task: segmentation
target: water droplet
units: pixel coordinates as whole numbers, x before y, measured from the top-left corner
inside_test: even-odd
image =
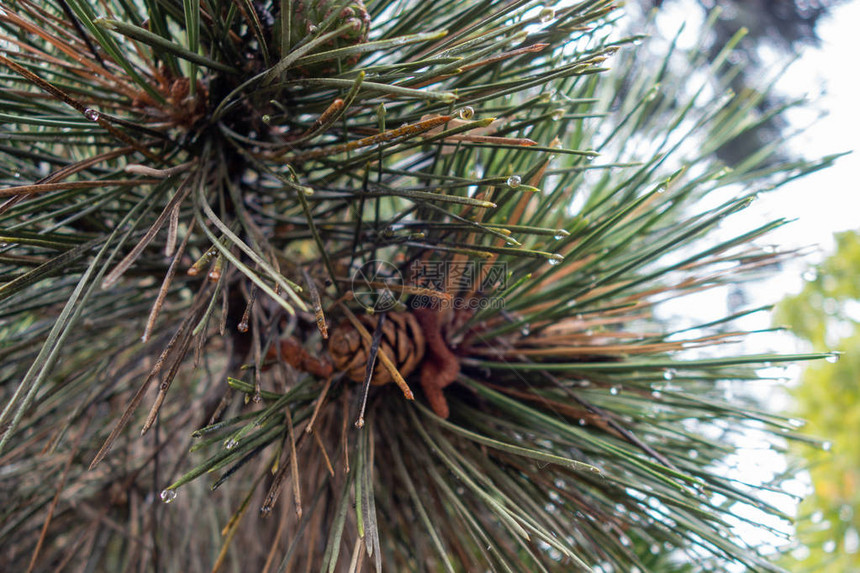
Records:
[[[564,116],[566,109],[564,108],[557,108],[551,112],[551,118],[553,121],[557,121],[561,120]]]
[[[160,498],[164,503],[168,504],[173,502],[176,498],[177,494],[176,490],[172,489],[164,489],[160,494]]]
[[[265,115],[263,115],[261,119],[262,119],[263,123],[268,124],[266,125],[270,124],[271,120],[271,116],[267,114]]]
[[[518,175],[513,175],[508,178],[506,182],[509,187],[512,188],[516,188],[521,184],[522,180],[520,176]]]
[[[650,545],[649,550],[652,554],[656,555],[660,553],[661,549],[660,545],[656,543]]]
[[[697,450],[693,449],[692,449],[688,451],[688,455],[691,459],[695,459],[697,458],[699,454]]]
[[[618,395],[620,391],[620,386],[616,385],[610,388],[610,394],[614,395]]]
[[[663,374],[663,378],[666,380],[673,380],[676,375],[676,371],[673,369],[669,368],[664,370]]]
[[[802,427],[807,423],[803,420],[799,419],[791,419],[787,422],[793,427],[798,428]]]
[[[545,7],[540,11],[539,15],[539,19],[541,23],[545,23],[549,22],[555,18],[555,10],[549,7]]]
[[[570,236],[569,232],[563,229],[559,229],[554,236],[555,241],[556,240],[561,240],[565,238]]]
[[[841,357],[841,353],[833,353],[828,356],[827,356],[825,360],[830,363],[835,363],[839,361]]]
[[[659,390],[655,390],[651,392],[652,397],[658,399],[662,398],[662,392],[658,391]]]
[[[237,446],[238,445],[238,441],[232,438],[225,443],[225,448],[229,450],[230,450]]]
[[[475,113],[474,109],[470,106],[466,106],[461,108],[457,113],[460,118],[464,120],[469,120],[473,118]]]
[[[581,426],[585,426],[587,423],[585,419],[584,418],[580,418],[578,421],[578,424]]]
[[[237,326],[237,330],[242,333],[246,333],[249,329],[249,325],[248,321],[247,321],[242,320]]]
[[[311,34],[315,34],[318,32],[318,28],[317,26],[313,24],[309,24],[308,27],[308,33]]]
[[[813,269],[814,270],[809,270],[803,273],[802,276],[803,280],[810,282],[815,281],[817,278],[817,271]]]
[[[530,326],[527,324],[521,328],[521,335],[525,337],[530,335]]]
[[[15,172],[13,175],[13,176],[15,179],[19,179],[21,176],[20,172]]]
[[[822,546],[823,551],[826,553],[832,553],[835,551],[836,547],[836,542],[833,540],[827,540]]]
[[[564,261],[564,257],[562,255],[558,254],[553,254],[550,258],[549,256],[548,262],[550,265],[555,266],[559,264]]]
[[[823,443],[822,442],[821,449],[825,451],[830,451],[832,448],[832,443],[831,441],[827,441]]]
[[[569,308],[575,307],[577,303],[576,299],[569,299],[565,304],[566,307]],[[577,315],[577,319],[581,319],[581,315]]]
[[[84,116],[89,120],[93,121],[97,121],[100,117],[100,113],[96,110],[95,109],[87,108],[84,112]]]

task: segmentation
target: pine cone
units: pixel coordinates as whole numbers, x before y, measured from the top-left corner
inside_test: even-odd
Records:
[[[426,347],[427,361],[421,372],[421,383],[425,396],[433,411],[442,418],[449,418],[449,408],[443,390],[455,381],[460,371],[460,365],[458,357],[451,351],[442,333],[442,325],[440,321],[440,313],[438,309],[420,308],[415,310],[413,315],[420,326],[426,339]]]
[[[405,377],[412,373],[422,361],[425,351],[425,339],[420,326],[412,313],[388,313],[383,326],[383,335],[379,352],[384,352],[397,367],[401,375]],[[329,340],[329,350],[336,370],[346,371],[349,378],[357,382],[364,382],[369,346],[362,343],[361,335],[351,323],[345,321],[335,328]],[[383,385],[393,381],[390,373],[377,357],[371,384],[376,385]],[[369,332],[373,333],[379,320],[378,316],[360,315],[359,320]]]
[[[320,25],[330,17],[341,2],[337,0],[299,0],[294,3],[290,23],[290,45],[291,49],[309,35],[317,36]],[[319,52],[366,43],[371,21],[369,13],[361,0],[354,0],[341,9],[340,14],[326,31],[333,31],[349,23],[351,27],[323,46]],[[297,70],[307,76],[328,75],[338,71],[335,62],[327,61],[305,67]],[[354,66],[360,60],[360,55],[356,54],[340,60],[341,70]]]
[[[266,358],[267,362],[279,358],[300,372],[306,372],[311,374],[320,378],[326,378],[332,375],[333,371],[332,365],[323,358],[315,357],[305,349],[303,345],[294,337],[290,337],[280,341],[280,353],[278,353],[274,347],[270,348]]]

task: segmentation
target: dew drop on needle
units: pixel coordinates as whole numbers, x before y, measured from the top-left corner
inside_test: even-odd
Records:
[[[540,11],[539,15],[539,19],[541,23],[547,23],[555,18],[555,10],[549,7],[545,7]]]
[[[470,120],[474,117],[475,111],[471,106],[465,106],[458,111],[458,115],[461,119],[466,120]]]

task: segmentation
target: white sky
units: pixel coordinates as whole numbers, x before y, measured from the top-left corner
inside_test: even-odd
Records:
[[[818,250],[805,260],[786,267],[781,276],[766,283],[766,292],[760,293],[769,300],[778,300],[788,292],[797,293],[803,285],[802,273],[805,266],[821,260],[834,249],[833,232],[860,229],[860,75],[857,68],[860,55],[860,36],[856,27],[860,20],[860,2],[851,1],[835,8],[830,16],[819,25],[820,47],[805,50],[800,59],[789,68],[777,85],[778,91],[797,96],[808,96],[810,103],[807,109],[794,110],[788,117],[797,128],[808,126],[805,132],[789,143],[789,147],[809,158],[847,151],[854,152],[837,160],[834,166],[793,182],[775,193],[763,197],[752,207],[764,219],[783,217],[798,219],[771,235],[774,243],[785,247],[818,246]],[[809,476],[801,475],[788,486],[796,493],[802,493]],[[746,466],[750,478],[757,474],[765,477],[769,468],[759,465]],[[773,470],[784,469],[781,460],[771,459],[763,464]],[[752,465],[760,454],[750,450],[745,457]],[[801,369],[793,368],[789,375],[796,380]],[[781,504],[774,499],[784,509],[790,510],[790,502],[784,499]],[[749,531],[749,535],[758,537],[762,532]]]
[[[807,128],[805,132],[787,142],[790,149],[808,159],[851,150],[858,151],[838,160],[835,166],[797,181],[772,194],[762,196],[747,212],[762,220],[782,217],[799,220],[772,234],[773,243],[789,247],[820,245],[824,251],[832,249],[832,232],[860,228],[860,74],[857,69],[860,58],[860,33],[856,30],[860,20],[860,3],[856,0],[834,8],[831,15],[819,24],[818,32],[822,40],[819,48],[806,47],[798,61],[794,62],[777,84],[777,92],[792,97],[807,97],[810,103],[803,109],[793,109],[787,114],[795,129]],[[668,3],[658,20],[667,35],[671,35],[685,20],[688,24],[679,44],[694,45],[698,40],[702,20],[700,8],[692,2]],[[770,71],[774,73],[786,63],[786,56],[766,48],[760,51],[761,58],[772,62],[772,70],[765,69],[763,75]]]
[[[812,100],[807,110],[793,110],[789,117],[796,126],[809,126],[807,131],[790,143],[791,148],[811,157],[853,150],[850,155],[840,158],[832,168],[810,175],[763,199],[758,207],[766,215],[790,217],[798,220],[774,234],[776,243],[788,246],[821,245],[821,252],[812,258],[817,261],[833,249],[832,232],[860,228],[860,75],[857,68],[860,55],[860,36],[856,27],[860,20],[860,2],[854,1],[834,9],[833,14],[818,27],[822,43],[819,48],[806,50],[799,61],[795,62],[778,84],[778,90],[794,95],[806,95]],[[795,274],[790,282],[790,289],[797,292],[800,283]]]
[[[737,232],[777,218],[797,219],[768,236],[768,242],[785,248],[818,247],[809,257],[786,266],[780,275],[749,290],[748,307],[776,302],[787,294],[798,292],[802,286],[803,269],[825,257],[834,247],[833,232],[860,228],[860,52],[860,34],[857,29],[860,18],[860,1],[854,0],[833,10],[831,16],[819,24],[820,47],[805,49],[798,61],[794,62],[777,84],[777,92],[792,97],[807,97],[810,103],[803,109],[794,109],[788,116],[794,129],[806,128],[804,132],[787,143],[789,149],[808,159],[853,150],[852,154],[839,159],[834,166],[793,182],[773,193],[761,195],[749,209],[727,221],[728,230]],[[778,452],[765,450],[766,442],[751,434],[745,447],[739,449],[737,476],[750,483],[765,481],[775,472],[785,470],[785,461]],[[664,33],[671,36],[686,20],[685,40],[691,45],[697,42],[702,20],[698,6],[691,2],[669,3],[658,20]],[[761,335],[747,340],[744,353],[776,351],[788,352],[808,350],[788,336]],[[754,393],[776,410],[787,407],[789,402],[781,384],[760,384]],[[780,544],[778,540],[760,529],[738,522],[738,531],[748,541]],[[695,308],[712,308],[719,313],[725,304],[724,293],[711,293],[719,298],[704,305],[691,301],[672,312],[683,314],[695,313]],[[767,313],[757,313],[741,326],[751,330],[771,326]],[[809,486],[808,475],[801,475],[784,486],[801,496]],[[785,64],[785,55],[764,49],[760,55],[772,63],[774,73]],[[767,495],[768,500],[790,514],[794,513],[793,503],[785,497]],[[748,517],[784,531],[784,524],[764,519],[764,514],[754,511]],[[801,369],[793,365],[783,375],[796,381]]]

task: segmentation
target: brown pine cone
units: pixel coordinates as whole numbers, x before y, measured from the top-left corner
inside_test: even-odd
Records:
[[[383,335],[379,352],[384,352],[396,366],[401,375],[405,377],[412,373],[422,361],[425,351],[425,340],[420,325],[411,313],[387,313],[383,328]],[[361,335],[351,323],[344,321],[335,328],[331,335],[328,346],[335,369],[346,372],[349,378],[357,382],[364,382],[369,348],[369,344],[364,344]],[[372,385],[383,385],[393,381],[390,373],[378,356],[371,381]],[[360,315],[359,320],[369,333],[373,333],[379,320],[378,316]]]
[[[280,341],[280,355],[276,350],[274,347],[270,348],[266,357],[267,362],[277,359],[280,356],[280,359],[300,372],[306,372],[321,378],[326,378],[332,375],[333,371],[333,367],[325,358],[315,357],[311,355],[297,339],[293,337],[289,337]]]
[[[435,414],[443,418],[449,418],[449,408],[443,390],[457,379],[460,372],[460,365],[458,357],[449,348],[442,334],[442,326],[440,322],[441,314],[438,309],[420,308],[415,310],[413,315],[420,326],[426,338],[426,347],[427,361],[422,369],[420,381],[426,398]]]
[[[340,0],[297,0],[292,4],[293,12],[290,19],[291,27],[290,39],[291,49],[308,36],[317,36],[318,27],[331,17],[335,17],[335,21],[326,31],[330,32],[348,26],[337,36],[322,46],[320,52],[357,45],[366,42],[371,24],[370,16],[362,0],[353,0],[344,6]],[[304,76],[326,76],[339,72],[337,63],[332,61],[323,61],[306,67],[296,68],[295,71]],[[360,60],[361,54],[354,54],[342,58],[339,69],[350,69]],[[340,6],[340,13],[335,16],[335,10]]]

